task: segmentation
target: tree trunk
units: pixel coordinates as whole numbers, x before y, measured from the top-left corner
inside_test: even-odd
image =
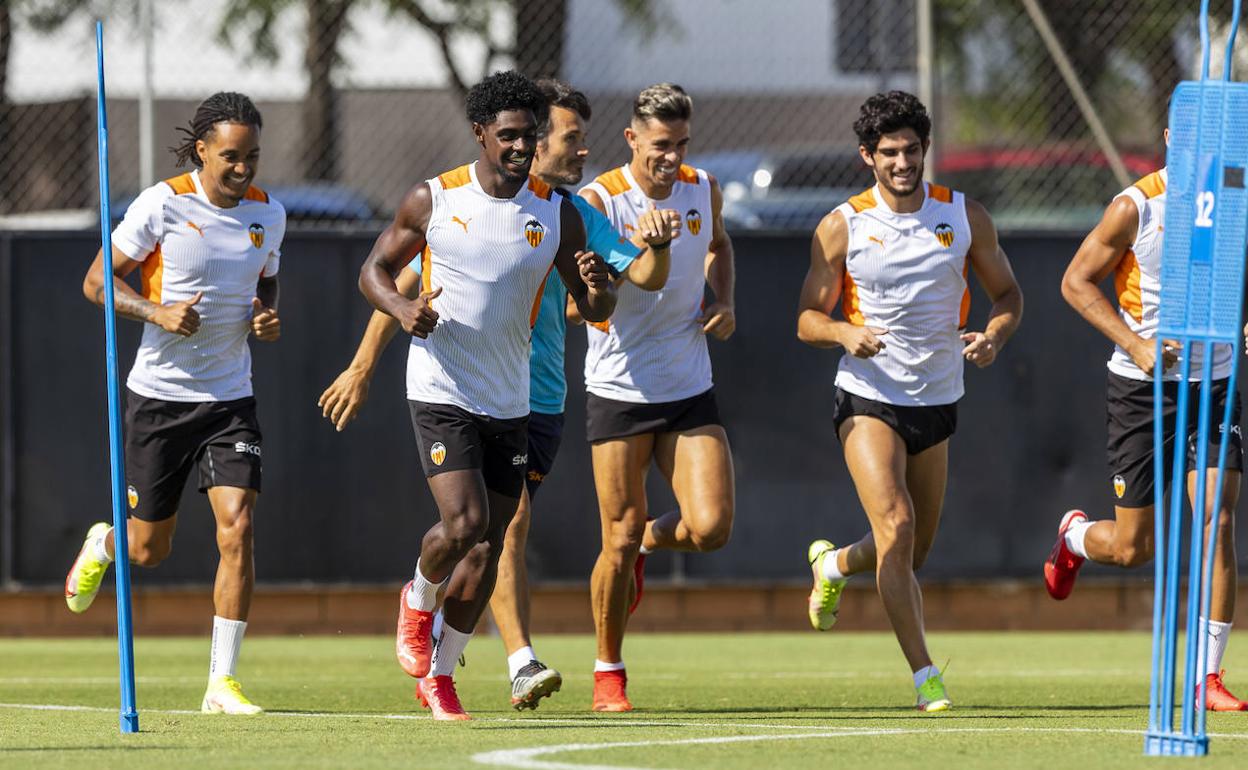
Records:
[[[517,69],[532,78],[559,77],[562,69],[564,39],[567,11],[567,0],[515,0],[516,26],[516,38],[515,57]]]
[[[304,134],[302,148],[305,176],[308,181],[333,181],[337,179],[338,142],[337,119],[337,93],[331,79],[337,60],[337,46],[346,22],[346,16],[354,0],[307,0],[308,33],[305,51],[305,68],[309,79],[307,96],[302,107]]]

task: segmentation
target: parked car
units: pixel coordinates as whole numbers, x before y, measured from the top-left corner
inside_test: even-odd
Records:
[[[936,156],[935,177],[940,183],[961,191],[985,206],[1000,230],[1052,230],[1085,231],[1094,227],[1107,203],[1125,186],[1116,178],[1106,156],[1100,151],[1068,145],[1042,145],[1028,148],[977,148],[942,152]],[[1165,165],[1164,156],[1142,152],[1123,152],[1122,161],[1133,181]]]
[[[288,223],[299,225],[328,225],[374,223],[384,225],[382,214],[376,210],[364,195],[345,186],[329,183],[306,183],[308,184],[263,186],[266,191],[283,205],[287,213]],[[111,212],[113,219],[119,222],[130,204],[138,195],[132,194],[112,201]]]
[[[836,206],[873,184],[872,174],[860,157],[855,147],[837,146],[741,150],[715,152],[689,158],[689,164],[706,169],[718,179],[724,194],[724,216],[728,230],[777,230],[812,232],[822,218]]]

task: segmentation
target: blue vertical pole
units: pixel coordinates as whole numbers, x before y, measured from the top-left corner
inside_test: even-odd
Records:
[[[135,697],[126,501],[118,371],[116,347],[116,325],[112,271],[111,223],[102,22],[96,21],[97,68],[98,82],[97,99],[100,211],[106,342],[106,360],[110,456],[114,541],[121,702],[119,712],[121,733],[138,733],[138,718]]]

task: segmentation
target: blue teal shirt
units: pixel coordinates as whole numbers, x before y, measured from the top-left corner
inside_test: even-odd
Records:
[[[565,313],[568,292],[557,270],[552,269],[544,286],[537,320],[532,333],[530,361],[530,411],[546,414],[559,414],[564,411],[567,388],[564,366],[567,321]],[[586,231],[587,249],[601,256],[614,273],[624,273],[642,251],[614,229],[607,217],[578,195],[565,193],[581,215]],[[419,259],[411,261],[410,268],[419,272],[421,263]]]

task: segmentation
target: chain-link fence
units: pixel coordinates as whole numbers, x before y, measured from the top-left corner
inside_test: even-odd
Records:
[[[462,108],[462,91],[488,71],[514,66],[531,75],[558,75],[588,93],[593,105],[591,169],[602,170],[628,160],[622,133],[634,94],[645,85],[665,80],[681,83],[696,99],[691,160],[719,176],[731,228],[810,230],[825,211],[869,183],[850,129],[859,104],[869,94],[894,87],[913,91],[929,102],[936,120],[928,173],[984,202],[1003,228],[1087,228],[1118,188],[1163,163],[1162,131],[1168,95],[1179,79],[1194,77],[1199,54],[1195,0],[725,0],[0,0],[0,226],[90,226],[96,198],[92,16],[105,18],[113,185],[119,207],[146,183],[175,173],[168,147],[201,99],[216,90],[241,90],[253,96],[265,116],[261,183],[285,203],[296,224],[378,224],[412,184],[476,156]],[[1215,41],[1225,34],[1231,0],[1214,0]]]

